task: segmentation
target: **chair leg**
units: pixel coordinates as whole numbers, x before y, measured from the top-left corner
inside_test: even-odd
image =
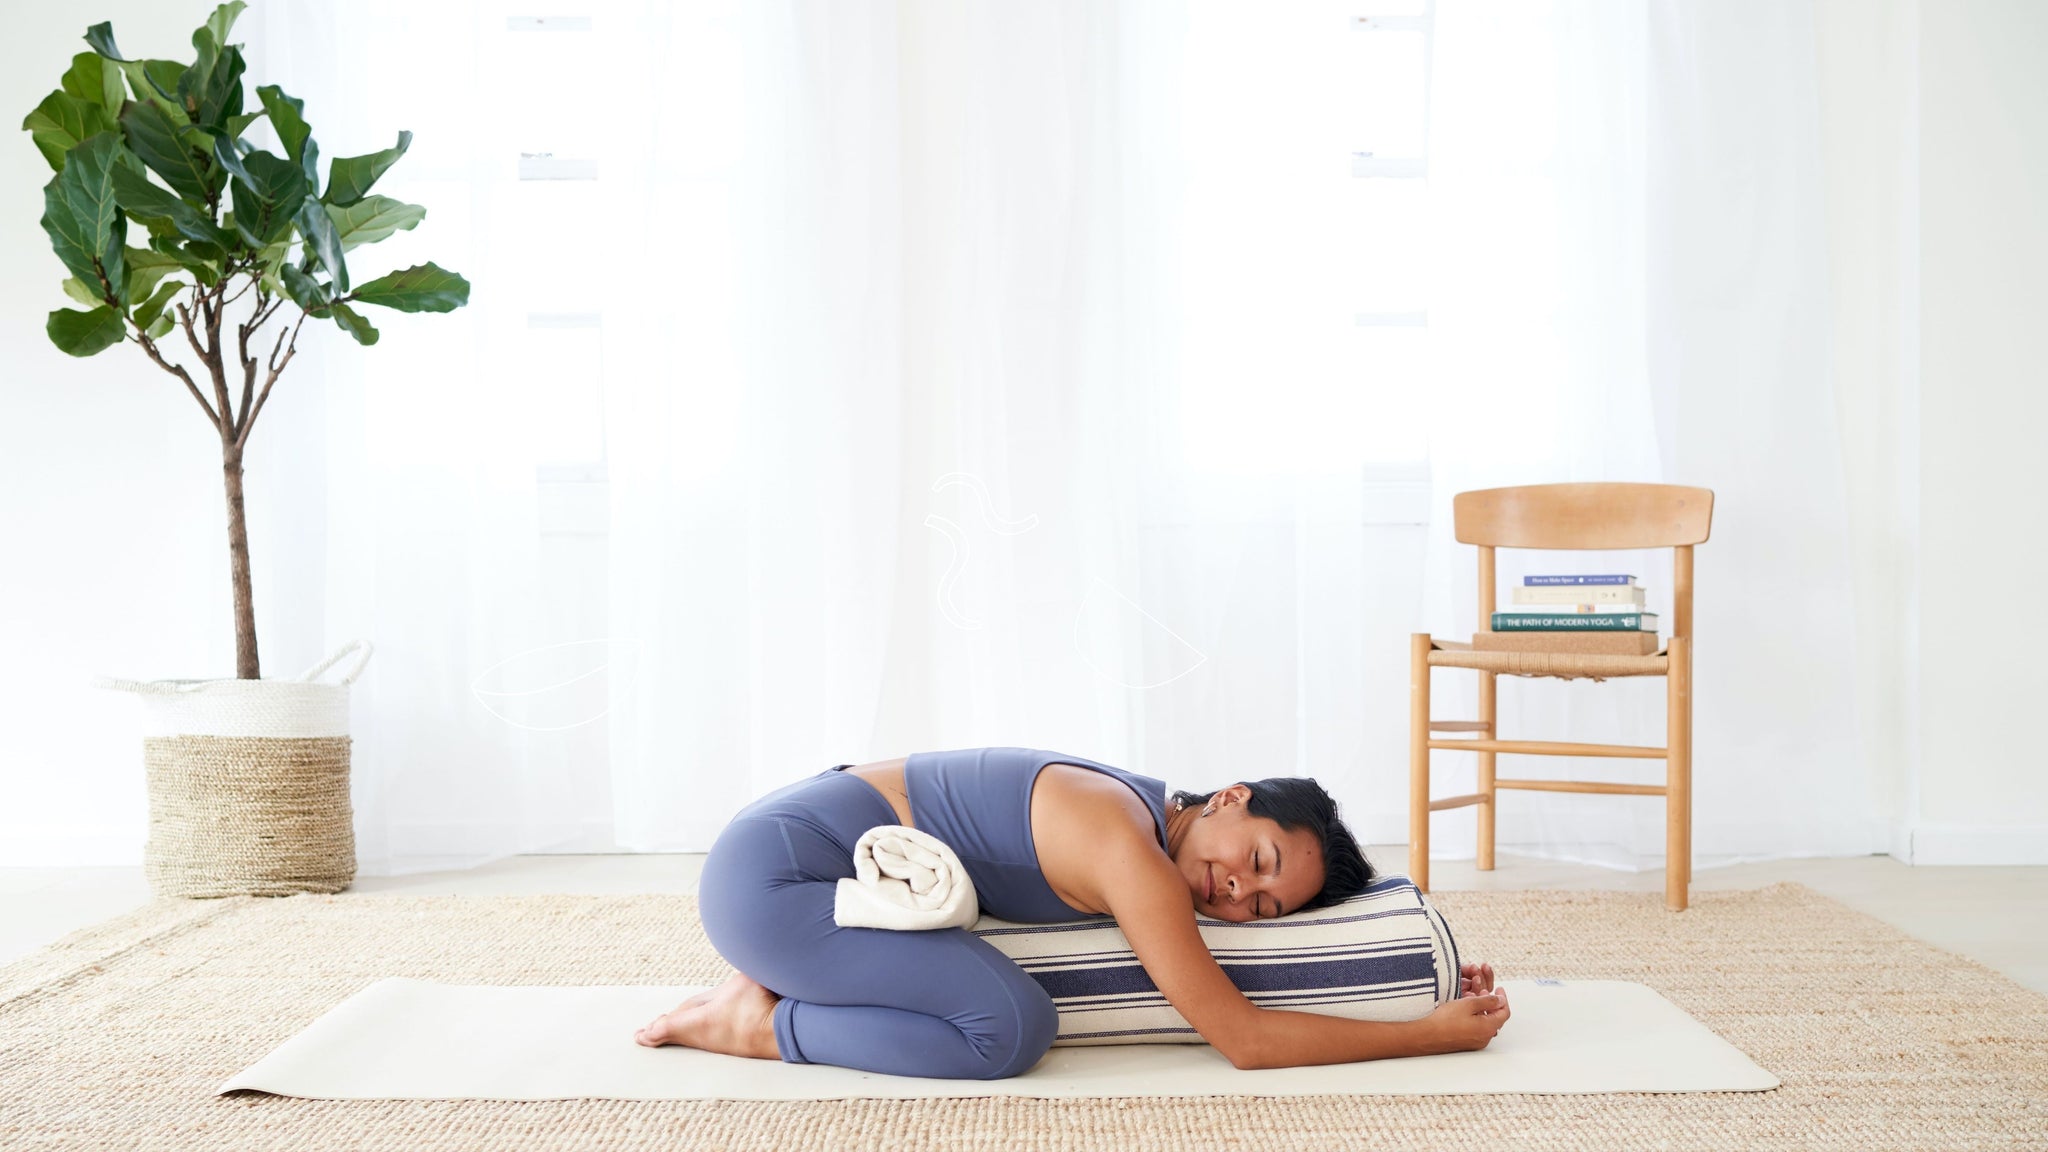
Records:
[[[1495,752],[1476,753],[1478,762],[1478,792],[1484,797],[1478,805],[1477,869],[1483,871],[1495,869],[1495,794]],[[1500,739],[1493,727],[1496,719],[1496,672],[1481,671],[1479,685],[1479,719],[1490,727],[1484,736],[1489,739]]]
[[[1668,649],[1667,702],[1667,909],[1680,912],[1688,907],[1691,866],[1691,674],[1689,637],[1672,637]]]
[[[1411,639],[1410,835],[1408,871],[1411,879],[1422,893],[1429,891],[1428,858],[1430,787],[1429,775],[1430,753],[1430,667],[1427,661],[1432,642],[1428,634],[1412,634]]]

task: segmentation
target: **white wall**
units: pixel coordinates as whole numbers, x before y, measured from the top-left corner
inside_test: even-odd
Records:
[[[132,55],[189,59],[191,32],[211,6],[98,0],[13,7],[0,46],[0,108],[8,130],[0,145],[0,493],[0,713],[0,864],[139,863],[146,832],[140,705],[130,697],[88,687],[94,673],[126,678],[214,678],[235,674],[224,490],[218,438],[185,388],[130,344],[81,361],[57,352],[42,331],[48,311],[73,304],[58,289],[65,273],[39,224],[48,168],[26,133],[12,130],[59,81],[89,24],[111,19],[121,48]],[[320,658],[324,557],[324,468],[311,419],[320,409],[316,370],[300,372],[303,356],[277,385],[251,438],[245,469],[257,631],[266,676],[296,676]]]
[[[1830,370],[1840,429],[1858,600],[1852,607],[1857,647],[1848,656],[1856,685],[1856,710],[1874,810],[1890,815],[1892,854],[1905,861],[1912,855],[1916,640],[1912,579],[1918,542],[1918,150],[1916,50],[1919,14],[1917,0],[1818,0],[1815,6],[1831,334]]]
[[[2048,7],[2023,0],[1817,0],[1836,364],[1858,563],[1878,576],[1856,614],[1866,643],[1852,656],[1879,809],[1894,814],[1901,854],[1919,862],[2048,863],[2048,783],[2019,739],[2047,681],[2028,656],[2026,627],[1990,627],[2024,611],[2048,547],[2024,530],[2029,497],[2048,488],[2048,454],[2039,447],[2048,406],[2037,381],[2048,358],[2048,226],[2039,206],[2048,202],[2048,89],[2034,63],[2048,45]],[[232,676],[233,636],[218,446],[189,394],[129,346],[81,362],[55,351],[41,330],[64,273],[38,223],[48,170],[25,133],[15,132],[0,150],[0,499],[0,702],[0,864],[139,863],[147,826],[137,703],[87,686],[93,672],[135,678]],[[266,675],[293,676],[323,655],[325,490],[318,346],[310,347],[277,389],[253,438],[246,470],[257,619]],[[87,24],[111,18],[123,47],[138,55],[182,56],[203,7],[97,0],[91,5],[33,5],[14,12],[0,47],[0,105],[13,125],[55,85]],[[1403,604],[1419,596],[1419,552],[1391,550],[1415,561],[1369,594]],[[1404,683],[1400,645],[1366,637],[1389,660],[1366,690],[1381,699]]]
[[[2043,495],[2048,492],[2048,390],[2048,122],[2048,6],[2029,0],[1922,0],[1920,30],[1920,530],[1919,578],[1921,726],[1916,862],[2048,863],[2048,781],[2031,723],[2048,701],[2048,677],[2036,657],[2035,592],[2048,563]]]

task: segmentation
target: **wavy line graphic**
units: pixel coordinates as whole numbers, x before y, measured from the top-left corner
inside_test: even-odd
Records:
[[[997,516],[993,507],[993,502],[982,479],[976,474],[952,471],[934,480],[931,490],[936,493],[946,487],[957,485],[972,489],[978,498],[978,503],[984,523],[999,534],[1010,535],[1020,534],[1037,526],[1039,519],[1035,513],[1016,521],[1005,520]]]
[[[553,683],[531,688],[512,690],[488,690],[481,687],[485,679],[500,668],[539,653],[565,648],[597,645],[630,647],[638,641],[605,638],[592,640],[573,641],[537,647],[513,654],[487,668],[472,680],[470,687],[473,697],[493,716],[518,729],[539,732],[565,731],[588,725],[604,718],[610,711],[609,692],[605,708],[593,715],[566,725],[544,726],[530,724],[507,715],[492,704],[492,699],[505,700],[522,697],[535,700],[560,691],[608,670],[609,660],[588,670]]]
[[[967,616],[953,602],[953,592],[969,562],[971,551],[966,535],[954,521],[931,512],[923,521],[923,525],[942,533],[953,546],[953,555],[935,593],[936,604],[948,621],[961,630],[976,630],[982,627],[981,619]],[[1017,520],[1007,520],[997,515],[985,482],[976,473],[950,472],[937,477],[930,489],[935,493],[954,486],[967,488],[974,493],[981,520],[990,530],[1003,535],[1018,535],[1039,526],[1039,517],[1034,513]]]
[[[954,553],[940,579],[935,599],[940,611],[954,626],[963,630],[978,630],[981,626],[980,620],[968,617],[952,604],[952,589],[959,576],[965,570],[969,548],[956,523],[935,514],[928,514],[922,524],[940,532],[953,545]]]
[[[1076,612],[1073,628],[1073,644],[1076,652],[1087,666],[1098,675],[1128,689],[1145,690],[1165,686],[1186,675],[1206,662],[1208,656],[1183,637],[1099,577],[1091,577],[1090,586]],[[1114,596],[1181,645],[1194,656],[1193,662],[1171,677],[1150,684],[1135,684],[1103,670],[1089,654],[1082,642],[1081,635],[1083,618],[1087,615],[1090,603],[1095,600],[1097,585]],[[1107,606],[1114,611],[1116,606],[1112,603]]]

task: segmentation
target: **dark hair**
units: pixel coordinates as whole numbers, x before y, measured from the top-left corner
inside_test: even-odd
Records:
[[[1340,821],[1336,803],[1314,779],[1284,777],[1242,782],[1252,791],[1246,808],[1251,816],[1270,818],[1287,831],[1307,827],[1318,836],[1325,863],[1325,882],[1317,895],[1297,908],[1299,912],[1337,904],[1363,891],[1378,875],[1348,828]],[[1215,793],[1173,792],[1171,799],[1191,808],[1203,807]]]

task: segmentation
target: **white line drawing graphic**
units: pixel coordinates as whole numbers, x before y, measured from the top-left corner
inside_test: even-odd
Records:
[[[609,695],[605,708],[594,715],[566,725],[540,726],[526,723],[505,714],[487,698],[541,697],[545,694],[560,691],[607,670],[609,661],[561,681],[535,688],[516,690],[486,690],[480,686],[496,670],[514,662],[542,652],[563,648],[597,645],[618,645],[630,647],[638,642],[631,640],[603,638],[592,640],[572,641],[532,648],[512,655],[494,664],[475,677],[470,686],[472,694],[483,707],[497,718],[518,729],[539,732],[564,731],[588,725],[604,718],[610,711]]]
[[[955,484],[971,488],[978,497],[983,520],[992,530],[1005,535],[1017,535],[1036,527],[1040,518],[1034,513],[1015,521],[1006,521],[995,515],[992,500],[982,479],[977,474],[953,472],[942,475],[934,482],[932,488],[933,493]]]
[[[1142,690],[1165,686],[1186,675],[1207,661],[1206,654],[1169,627],[1099,577],[1091,577],[1090,587],[1077,608],[1073,628],[1073,644],[1076,652],[1093,672],[1126,688]],[[1082,623],[1090,604],[1096,597],[1096,586],[1099,586],[1131,608],[1187,649],[1194,657],[1193,662],[1176,674],[1158,682],[1147,684],[1134,684],[1103,670],[1088,653],[1081,639]]]
[[[923,521],[923,525],[938,531],[953,545],[954,554],[939,582],[935,597],[941,612],[954,626],[963,630],[978,630],[982,625],[979,619],[968,616],[952,604],[951,591],[967,566],[970,552],[965,535],[955,522],[931,512]],[[930,489],[935,493],[949,486],[957,485],[971,489],[977,497],[982,520],[991,530],[1003,535],[1018,535],[1037,527],[1040,518],[1034,513],[1017,520],[1006,520],[996,515],[987,487],[978,475],[962,472],[949,472],[937,478]]]
[[[928,514],[923,522],[924,526],[936,529],[953,545],[954,553],[945,573],[941,576],[935,599],[942,614],[957,628],[974,631],[982,626],[980,620],[966,616],[952,604],[951,589],[959,574],[966,568],[967,543],[953,522],[935,514]]]

